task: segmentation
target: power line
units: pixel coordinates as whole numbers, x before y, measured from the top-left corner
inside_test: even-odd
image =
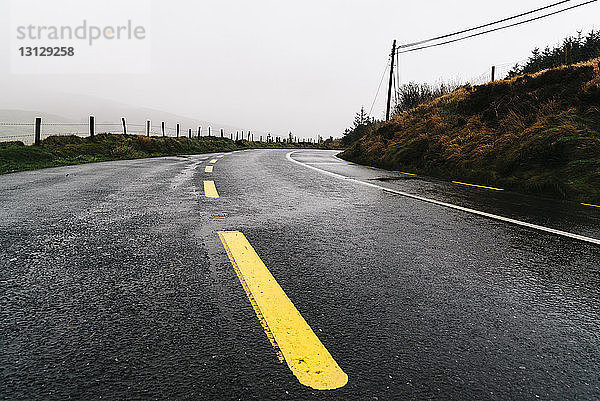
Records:
[[[378,96],[381,87],[387,71],[389,67],[389,57],[388,60],[386,62],[386,66],[384,70],[378,87],[368,115],[371,117],[371,114]]]
[[[499,20],[463,30],[428,39],[406,44],[398,46],[398,48],[404,48],[411,47],[438,40],[453,36],[494,25],[537,12],[571,1],[572,0],[564,0],[559,2],[555,3],[533,10]]]
[[[430,45],[422,46],[398,52],[398,54],[406,53],[420,50],[433,47],[439,46],[459,41],[478,36],[500,30],[519,25],[537,20],[554,15],[579,7],[598,1],[599,0],[589,0],[589,1],[572,6],[550,13],[539,16],[515,23],[481,32],[469,35],[463,37],[442,42]]]

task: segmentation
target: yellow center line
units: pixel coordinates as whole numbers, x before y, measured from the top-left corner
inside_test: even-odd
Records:
[[[600,208],[600,205],[589,204],[585,203],[581,203],[581,205],[593,207],[598,208]]]
[[[265,332],[272,344],[278,351],[278,356],[285,361],[292,372],[301,384],[319,390],[329,390],[342,387],[348,382],[348,377],[339,366],[321,342],[279,285],[242,233],[238,231],[219,231],[218,234],[228,254],[229,258]]]
[[[209,163],[212,164],[216,163],[216,162],[219,160],[215,158],[215,159],[210,160]]]
[[[399,171],[393,171],[395,172],[406,175],[415,176],[416,176],[416,174],[410,173]]]
[[[219,196],[215,186],[214,181],[204,181],[204,192],[206,197],[209,198],[219,198]]]
[[[466,183],[457,181],[452,181],[453,183],[463,185],[481,188],[499,191],[503,191],[504,189],[486,186],[479,185]]]
[[[217,156],[217,158],[221,158],[225,156],[224,155],[221,155]]]
[[[205,167],[205,172],[208,173],[212,173],[213,171],[214,166],[213,165],[209,165]]]

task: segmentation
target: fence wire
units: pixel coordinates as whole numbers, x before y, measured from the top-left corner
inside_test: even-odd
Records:
[[[50,136],[59,136],[74,135],[84,137],[90,136],[90,126],[89,122],[45,122],[42,118],[40,134],[40,140],[44,140]],[[0,142],[15,141],[20,141],[26,144],[33,144],[35,140],[35,122],[0,122]],[[211,127],[205,127],[198,126],[192,127],[188,127],[181,125],[179,128],[179,137],[188,137],[191,128],[191,138],[204,137],[208,137],[210,128],[210,137],[220,137],[221,133],[221,129],[214,129]],[[94,122],[94,134],[101,134],[106,133],[115,134],[123,134],[124,131],[122,122]],[[147,123],[129,122],[125,123],[126,133],[132,135],[146,135]],[[159,137],[163,136],[163,129],[162,125],[154,125],[150,124],[150,135],[154,137]],[[177,128],[165,124],[164,131],[164,137],[177,137]],[[233,137],[233,133],[223,130],[223,137],[228,138]]]

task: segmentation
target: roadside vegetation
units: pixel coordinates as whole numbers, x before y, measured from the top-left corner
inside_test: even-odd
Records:
[[[600,86],[599,57],[582,62],[545,69],[478,86],[465,85],[412,107],[399,111],[389,122],[369,121],[356,125],[345,133],[351,144],[340,156],[346,160],[393,170],[401,170],[429,176],[463,181],[590,203],[600,203]],[[597,43],[598,33],[594,33],[590,38],[576,43]],[[588,55],[600,55],[600,45],[595,46],[596,51],[586,50]],[[531,58],[531,65],[537,63],[538,58]]]
[[[523,74],[532,74],[547,69],[577,63],[584,62],[595,58],[600,57],[600,31],[593,30],[584,37],[581,32],[577,32],[577,36],[570,36],[566,38],[559,44],[551,48],[547,47],[543,50],[535,48],[525,64],[522,65],[516,64],[508,74],[508,79]]]
[[[98,134],[93,138],[70,135],[50,136],[42,141],[40,146],[25,145],[21,142],[0,142],[0,174],[12,172],[50,167],[105,161],[131,159],[177,155],[222,152],[254,148],[312,148],[331,149],[339,147],[339,143],[332,140],[325,141],[320,144],[308,143],[265,142],[233,141],[227,138],[213,137],[190,138],[184,137],[177,138],[169,137],[148,137],[140,135]]]
[[[566,38],[559,44],[551,48],[547,46],[543,51],[536,47],[524,64],[515,64],[504,79],[512,78],[520,75],[537,73],[543,70],[588,61],[595,58],[600,57],[600,31],[593,30],[584,37],[580,31],[576,36],[570,36]],[[444,95],[451,93],[463,85],[459,79],[447,81],[440,80],[432,84],[411,82],[400,85],[397,91],[395,106],[393,110],[394,114],[399,114]]]

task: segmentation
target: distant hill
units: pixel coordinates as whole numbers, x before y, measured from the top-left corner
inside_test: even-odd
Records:
[[[146,120],[151,120],[153,134],[159,135],[161,122],[165,121],[167,127],[174,128],[179,122],[182,135],[186,135],[190,127],[195,134],[198,126],[202,127],[203,135],[207,135],[208,126],[212,128],[212,135],[219,135],[220,129],[224,129],[226,135],[243,130],[247,132],[250,128],[241,128],[225,124],[217,123],[147,108],[139,108],[128,105],[96,98],[78,95],[55,94],[51,95],[45,94],[39,105],[46,111],[26,110],[0,109],[0,141],[10,139],[21,140],[29,144],[33,139],[33,126],[8,126],[1,123],[10,123],[33,124],[35,117],[41,117],[43,124],[54,124],[50,126],[43,125],[42,132],[44,136],[51,134],[76,134],[85,135],[87,131],[87,125],[90,115],[96,116],[97,132],[113,131],[117,132],[121,131],[120,125],[110,126],[101,123],[120,124],[121,117],[125,117],[129,126],[128,132],[142,132],[144,128],[136,125],[144,125]],[[257,139],[261,135],[266,137],[266,133],[259,131],[252,131]],[[81,123],[81,125],[60,125],[60,123],[70,124]],[[168,131],[166,135],[174,135],[173,131]]]
[[[517,76],[512,78],[474,87],[468,85],[398,115],[388,122],[373,124],[362,137],[353,143],[340,157],[347,160],[394,170],[408,171],[425,175],[502,187],[513,190],[595,203],[600,202],[600,73],[598,67],[600,58],[583,63],[545,70],[534,74]]]
[[[28,143],[32,143],[34,129],[32,125],[17,126],[7,125],[1,125],[4,123],[33,124],[35,117],[41,117],[45,121],[59,123],[72,123],[76,121],[62,116],[37,111],[25,110],[20,110],[0,109],[0,141],[13,140],[19,140]]]
[[[59,122],[63,122],[67,123],[72,122],[76,121],[65,117],[53,114],[46,113],[38,111],[24,110],[20,110],[0,109],[0,122],[32,123],[35,117],[41,117],[46,120],[50,121]]]
[[[191,127],[195,125],[210,126],[214,128],[242,129],[247,130],[253,127],[236,127],[220,122],[208,121],[198,117],[181,115],[128,104],[86,95],[47,91],[43,92],[32,92],[30,88],[25,88],[21,91],[12,90],[11,96],[0,99],[0,110],[10,111],[17,109],[23,111],[38,111],[48,115],[59,116],[72,122],[86,122],[90,115],[95,115],[98,122],[119,122],[121,117],[125,117],[133,123],[143,123],[147,118],[158,122],[165,121],[170,125],[177,123]],[[202,111],[198,110],[198,115],[202,116]],[[8,116],[3,115],[2,121]]]

